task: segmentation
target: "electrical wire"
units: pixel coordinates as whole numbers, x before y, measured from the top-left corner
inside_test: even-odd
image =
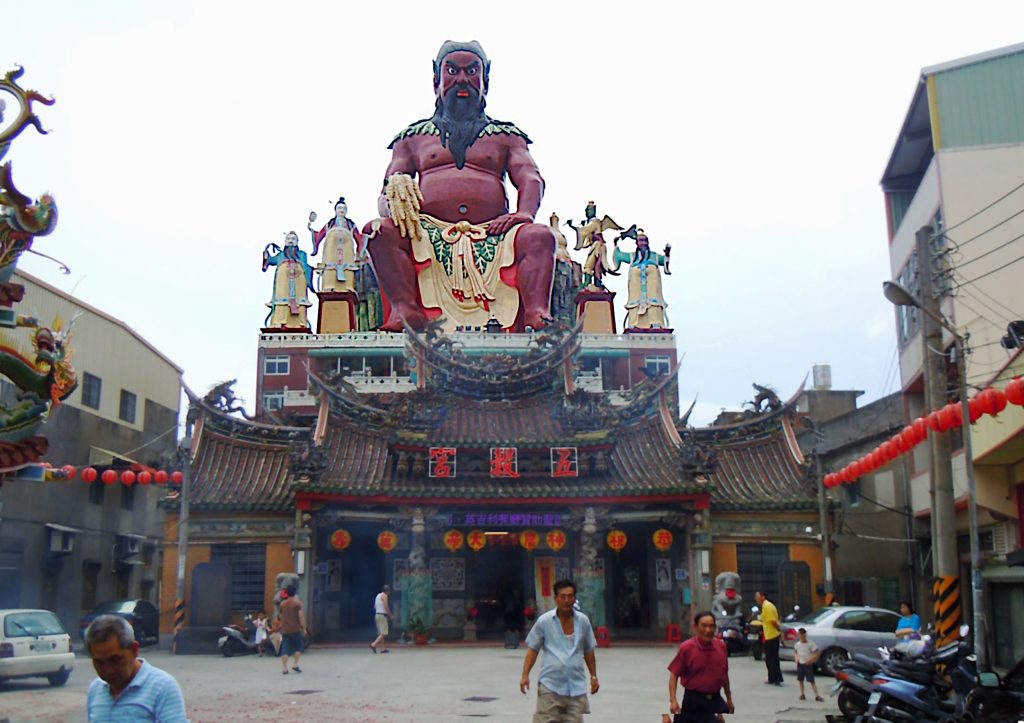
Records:
[[[1024,256],[1021,256],[998,267],[971,279],[958,284],[958,288],[967,285],[972,284],[997,272],[1005,269],[1020,261],[1024,260]]]
[[[986,229],[963,241],[958,242],[950,238],[946,235],[942,233],[942,237],[954,243],[958,251],[972,242],[982,237],[1005,224],[1024,213],[1024,207],[1016,212],[1007,217]]]
[[[1015,187],[1002,196],[992,202],[978,211],[955,224],[945,229],[942,235],[954,229],[959,227],[983,213],[1022,188],[1024,188],[1024,181],[1021,184]]]
[[[1021,239],[1024,238],[1024,234],[1020,234],[1001,244],[960,264],[957,268],[958,270],[975,262]]]

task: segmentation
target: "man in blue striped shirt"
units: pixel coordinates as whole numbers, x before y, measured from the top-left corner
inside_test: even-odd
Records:
[[[128,621],[119,615],[100,615],[91,623],[85,634],[85,643],[98,676],[90,685],[87,701],[89,723],[131,721],[158,721],[164,723],[187,722],[184,699],[177,681],[169,674],[155,667],[138,657],[139,644]]]
[[[599,688],[596,667],[596,640],[589,618],[574,607],[576,600],[576,584],[570,580],[559,580],[554,585],[556,608],[540,616],[527,637],[527,649],[520,685],[521,692],[525,694],[529,688],[529,674],[542,648],[545,652],[538,681],[538,701],[533,723],[581,723],[583,714],[590,712],[587,693],[595,694]]]

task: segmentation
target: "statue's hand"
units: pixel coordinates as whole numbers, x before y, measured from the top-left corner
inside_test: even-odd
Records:
[[[497,235],[505,233],[515,225],[525,223],[531,223],[535,220],[531,216],[525,213],[520,213],[516,212],[500,216],[489,224],[488,229],[488,233],[492,235]]]
[[[389,177],[385,190],[391,218],[403,237],[412,238],[417,238],[420,232],[419,219],[419,212],[423,198],[417,183],[411,176],[401,173],[396,173]]]

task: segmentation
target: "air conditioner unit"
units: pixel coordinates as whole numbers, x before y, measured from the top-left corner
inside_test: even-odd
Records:
[[[74,533],[51,529],[49,532],[49,551],[52,553],[71,553],[74,548]]]
[[[127,556],[139,554],[141,552],[142,540],[132,537],[122,537],[120,540],[120,547],[122,555]]]

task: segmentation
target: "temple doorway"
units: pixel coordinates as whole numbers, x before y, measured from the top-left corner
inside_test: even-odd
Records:
[[[491,539],[486,547],[473,555],[470,591],[470,598],[477,611],[477,638],[486,640],[503,638],[507,629],[523,630],[523,610],[525,606],[528,556],[525,550],[518,544],[506,544],[503,540]]]

